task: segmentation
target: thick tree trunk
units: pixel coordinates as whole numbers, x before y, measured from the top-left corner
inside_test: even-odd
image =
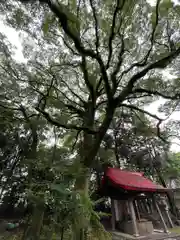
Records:
[[[81,149],[80,150],[80,161],[83,172],[84,171],[82,175],[81,176],[77,176],[75,184],[75,189],[83,194],[88,198],[89,196],[89,185],[91,169],[92,168],[94,163],[102,141],[106,133],[113,118],[114,113],[115,109],[112,102],[108,107],[106,112],[106,116],[100,128],[99,127],[99,132],[95,135],[89,134],[86,132],[84,132],[84,137]],[[84,123],[85,126],[93,129],[94,123],[94,111],[91,105],[89,110],[87,110],[87,115],[85,120]],[[86,236],[87,229],[80,228],[74,232],[73,235],[73,240],[85,240]]]
[[[23,237],[22,236],[22,240],[39,240],[40,238],[40,234],[43,222],[44,214],[44,206],[45,208],[44,202],[39,202],[34,209],[32,217],[32,221],[30,225],[26,230]]]
[[[32,220],[30,225],[26,230],[24,235],[22,239],[25,240],[39,240],[40,236],[40,232],[42,227],[44,215],[44,209],[45,205],[44,203],[44,199],[42,199],[38,202],[36,202],[33,208]],[[33,169],[35,166],[36,165],[37,153],[38,140],[37,125],[34,124],[29,120],[25,111],[25,109],[22,109],[25,118],[30,127],[31,131],[32,142],[31,147],[29,151],[27,151],[27,157],[26,155],[28,162],[28,182],[29,186],[31,185],[33,178]],[[38,121],[39,117],[39,115],[37,118]]]
[[[85,195],[88,199],[89,195],[89,187],[90,175],[88,171],[86,170],[82,176],[78,176],[76,179],[75,186],[75,190],[80,192],[80,194]],[[75,231],[72,232],[73,236],[73,240],[85,240],[85,232],[88,230],[83,226],[79,226],[78,228],[76,227]],[[86,219],[85,220],[86,222]]]

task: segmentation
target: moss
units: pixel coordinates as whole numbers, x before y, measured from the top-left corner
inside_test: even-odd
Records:
[[[179,235],[180,231],[180,227],[175,227],[168,230],[173,233],[178,233]]]

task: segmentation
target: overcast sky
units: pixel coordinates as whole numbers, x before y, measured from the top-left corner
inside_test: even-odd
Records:
[[[17,48],[15,52],[15,56],[14,56],[17,61],[21,62],[25,61],[25,58],[23,57],[22,50],[21,40],[19,36],[19,33],[15,30],[14,29],[4,25],[2,20],[0,18],[0,31],[5,34],[11,43]],[[146,109],[146,110],[161,117],[164,117],[163,114],[158,112],[158,109],[159,105],[163,103],[164,101],[163,99],[150,104]],[[174,138],[171,149],[176,152],[180,151],[180,140]],[[175,112],[171,115],[170,119],[180,120],[180,113],[176,112]],[[180,1],[180,0],[175,1],[177,2]],[[150,0],[152,1],[154,0]]]

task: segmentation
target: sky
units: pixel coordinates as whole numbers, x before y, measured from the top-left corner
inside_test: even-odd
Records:
[[[165,119],[166,118],[163,113],[158,112],[158,107],[166,101],[164,99],[160,99],[160,100],[154,102],[147,107],[146,108],[147,111],[153,114],[156,114],[157,116]],[[171,145],[171,150],[174,152],[180,152],[180,139],[174,138]],[[173,112],[169,118],[169,119],[166,120],[166,122],[169,120],[179,120],[180,122],[180,113],[178,112]]]
[[[15,46],[16,46],[16,49],[14,58],[19,62],[24,62],[25,60],[25,59],[22,52],[23,48],[21,42],[20,35],[19,37],[20,32],[18,32],[14,29],[8,26],[4,25],[4,24],[1,18],[0,19],[0,31],[5,34],[11,43]],[[158,108],[164,101],[165,100],[161,99],[155,102],[146,107],[146,110],[153,114],[155,114],[162,118],[165,117],[163,114],[158,112]],[[174,139],[172,143],[171,150],[175,152],[179,152],[180,150],[180,140],[178,139]],[[174,112],[170,117],[169,119],[180,120],[180,115],[178,112]],[[165,72],[165,76],[170,77],[169,74]],[[178,2],[180,2],[180,0],[175,1]],[[154,0],[150,0],[152,1]]]
[[[4,25],[2,20],[0,17],[0,31],[5,34],[11,43],[17,48],[15,52],[15,56],[14,57],[17,61],[22,62],[25,60],[23,55],[22,52],[23,48],[21,44],[21,40],[20,39],[19,34],[16,30],[5,25]]]

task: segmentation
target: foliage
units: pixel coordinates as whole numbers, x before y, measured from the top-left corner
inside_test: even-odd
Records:
[[[180,153],[170,153],[169,156],[166,168],[165,169],[164,177],[168,179],[173,179],[178,180],[180,176]]]

